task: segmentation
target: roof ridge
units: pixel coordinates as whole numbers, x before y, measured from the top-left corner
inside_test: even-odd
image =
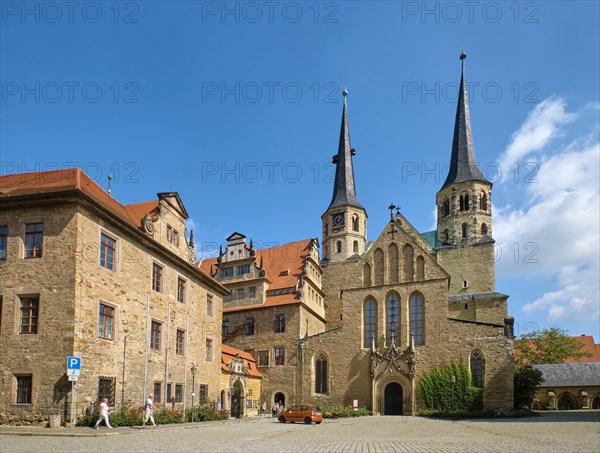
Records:
[[[143,204],[150,203],[156,203],[160,200],[148,200],[150,201],[146,201],[134,203],[124,205],[122,206],[129,207]]]

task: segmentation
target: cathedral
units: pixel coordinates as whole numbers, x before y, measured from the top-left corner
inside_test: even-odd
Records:
[[[496,292],[491,201],[492,185],[477,167],[471,128],[464,69],[465,53],[460,56],[462,66],[448,176],[436,195],[437,230],[420,233],[392,204],[388,225],[371,240],[367,237],[367,213],[357,197],[348,119],[347,94],[345,90],[338,151],[333,159],[336,169],[332,199],[322,217],[321,255],[316,237],[268,249],[255,250],[242,233],[233,233],[217,258],[202,261],[199,267],[232,292],[223,301],[222,342],[252,354],[263,377],[261,400],[288,405],[301,401],[324,405],[351,405],[370,408],[375,414],[411,414],[423,407],[416,387],[423,374],[453,362],[461,362],[469,366],[476,386],[484,388],[484,405],[489,408],[513,406],[513,318],[507,315],[507,295]],[[227,409],[231,395],[222,392],[222,402]]]
[[[123,205],[78,168],[0,176],[0,337],[4,351],[0,363],[0,422],[43,423],[58,413],[71,424],[105,398],[111,406],[123,407],[141,402],[152,391],[155,403],[185,410],[196,403],[223,408],[237,418],[252,414],[265,405],[304,403],[365,407],[377,414],[413,414],[424,406],[416,389],[424,373],[459,361],[471,368],[474,384],[482,388],[487,408],[513,407],[513,318],[507,315],[507,295],[496,292],[490,183],[478,169],[473,144],[462,54],[462,71],[448,177],[436,195],[437,230],[421,233],[392,205],[388,224],[371,240],[367,235],[367,212],[356,193],[346,91],[344,97],[333,196],[322,216],[322,238],[311,237],[266,249],[257,249],[241,232],[232,233],[217,257],[197,262],[193,235],[184,231],[188,212],[177,192],[160,192],[155,200]],[[67,357],[80,359],[80,370],[67,370]]]

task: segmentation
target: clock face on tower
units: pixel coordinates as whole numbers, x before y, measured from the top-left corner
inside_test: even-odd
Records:
[[[335,213],[337,214],[333,214],[332,219],[333,225],[334,227],[343,226],[345,222],[344,217],[344,213]]]

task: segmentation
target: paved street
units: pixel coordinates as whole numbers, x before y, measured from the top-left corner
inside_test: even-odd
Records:
[[[96,431],[84,428],[51,430],[14,427],[0,427],[0,448],[2,452],[136,452],[140,451],[155,452],[283,452],[462,452],[470,451],[485,452],[512,451],[545,452],[569,451],[596,452],[600,443],[600,411],[586,412],[558,412],[537,418],[484,421],[442,421],[413,417],[367,417],[352,419],[325,420],[321,425],[285,424],[273,423],[266,419],[259,420],[216,422],[193,425],[172,425],[143,431],[138,428],[122,428]],[[39,435],[21,435],[32,431]]]

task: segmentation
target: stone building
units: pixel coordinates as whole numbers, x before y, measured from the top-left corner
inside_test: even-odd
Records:
[[[221,388],[219,400],[222,409],[229,411],[232,418],[240,418],[246,416],[259,415],[262,406],[261,393],[262,374],[258,371],[256,361],[250,353],[222,344],[221,363],[222,374],[221,377]]]
[[[279,401],[285,404],[289,401],[295,401],[300,384],[298,377],[298,339],[317,334],[325,330],[325,310],[321,279],[322,271],[319,261],[318,249],[319,245],[317,239],[308,239],[261,250],[257,250],[246,242],[245,236],[234,232],[227,240],[226,250],[220,250],[219,257],[202,261],[200,267],[232,292],[224,298],[222,333],[223,343],[245,351],[255,358],[258,369],[263,375],[261,399],[269,402],[269,410],[272,402]]]
[[[533,403],[533,409],[547,409],[570,410],[577,409],[600,409],[600,362],[583,362],[575,363],[532,365],[541,372],[544,380],[537,391]]]
[[[191,367],[195,364],[198,372],[195,378],[198,394],[205,399],[218,400],[221,380],[221,343],[222,299],[229,291],[196,267],[193,240],[186,238],[185,223],[188,215],[178,193],[158,193],[158,200],[123,206],[79,169],[5,176],[0,178],[0,333],[2,347],[0,366],[0,420],[41,420],[60,412],[67,420],[75,410],[79,416],[101,398],[108,398],[112,406],[131,401],[136,405],[143,403],[144,394],[154,393],[156,403],[173,402],[183,406],[191,401]],[[81,357],[81,372],[73,392],[66,370],[68,356]]]
[[[248,258],[253,281],[276,279],[281,268],[267,269],[267,262],[257,259],[262,253],[242,243],[240,235],[228,237],[228,246],[218,260],[203,264],[205,270],[214,265],[211,274],[232,291],[233,300],[224,304],[224,342],[253,353],[264,376],[263,396],[271,401],[284,397],[287,404],[310,401],[320,405],[341,404],[368,407],[378,414],[412,414],[420,405],[416,384],[424,373],[453,362],[462,362],[470,366],[476,385],[484,388],[484,404],[488,407],[513,407],[513,319],[507,316],[507,295],[496,292],[491,202],[492,185],[483,175],[476,164],[465,79],[464,54],[448,177],[436,195],[437,230],[420,234],[395,206],[390,206],[390,221],[373,241],[367,238],[367,213],[356,195],[347,109],[345,92],[338,151],[333,158],[336,170],[332,200],[322,216],[322,261],[318,262],[316,240],[310,242],[311,251],[298,265],[298,283],[286,297],[295,303],[287,308],[278,301],[270,285],[266,294],[256,291],[257,301],[237,300],[235,287],[248,284],[246,274],[234,276],[228,260],[233,259],[237,265]],[[284,314],[289,327],[284,337],[275,330],[278,314]],[[285,367],[273,362],[273,351],[285,344]],[[248,320],[258,320],[260,328],[248,334]],[[319,305],[313,304],[301,314],[313,291]],[[301,262],[310,264],[308,268],[300,266]]]

